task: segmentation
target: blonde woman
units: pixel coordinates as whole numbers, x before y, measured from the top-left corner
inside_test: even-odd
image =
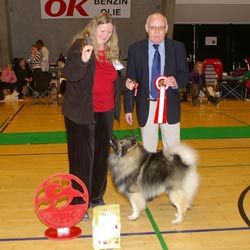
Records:
[[[74,36],[70,44],[64,69],[64,74],[67,80],[66,88],[62,112],[65,118],[65,124],[67,135],[69,167],[70,173],[77,176],[84,182],[88,189],[89,195],[90,206],[104,205],[103,197],[105,192],[107,176],[107,159],[110,147],[110,139],[112,135],[113,125],[114,118],[119,119],[119,110],[120,106],[119,99],[119,89],[118,74],[114,64],[118,58],[119,52],[117,35],[115,25],[110,15],[106,12],[102,12],[91,20],[83,30]],[[74,200],[73,203],[77,204],[82,203],[82,200]],[[88,214],[86,214],[84,219],[88,219]]]

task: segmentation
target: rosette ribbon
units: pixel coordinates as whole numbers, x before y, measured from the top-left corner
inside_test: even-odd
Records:
[[[167,119],[167,115],[166,98],[166,91],[168,88],[168,86],[165,86],[164,81],[166,78],[166,76],[158,76],[155,81],[155,86],[159,93],[157,100],[157,104],[155,113],[154,122],[155,123],[161,124],[162,123],[166,123]]]

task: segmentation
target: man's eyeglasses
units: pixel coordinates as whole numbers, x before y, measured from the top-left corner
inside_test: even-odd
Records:
[[[166,26],[158,26],[160,27],[154,26],[148,26],[148,27],[150,31],[154,31],[165,32],[166,30]]]

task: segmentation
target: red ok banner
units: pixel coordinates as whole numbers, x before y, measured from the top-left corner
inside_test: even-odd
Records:
[[[70,18],[91,18],[103,11],[107,12],[111,15],[115,17],[125,18],[129,18],[130,16],[131,0],[40,0],[41,8],[41,15],[42,19],[47,19]]]

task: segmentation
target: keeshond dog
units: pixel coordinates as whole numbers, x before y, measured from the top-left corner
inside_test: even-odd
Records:
[[[110,142],[113,149],[109,156],[108,161],[113,181],[117,189],[128,198],[132,208],[132,213],[128,216],[128,220],[135,220],[140,216],[140,212],[146,208],[147,202],[152,200],[157,196],[164,193],[168,194],[171,202],[176,208],[175,218],[170,222],[173,224],[178,224],[182,222],[186,213],[187,209],[191,207],[192,202],[199,186],[199,175],[196,169],[197,159],[197,154],[195,150],[184,144],[176,147],[167,152],[162,151],[154,153],[147,152],[141,144],[140,144],[135,136],[129,137],[129,136],[119,139],[117,137],[113,136]]]

